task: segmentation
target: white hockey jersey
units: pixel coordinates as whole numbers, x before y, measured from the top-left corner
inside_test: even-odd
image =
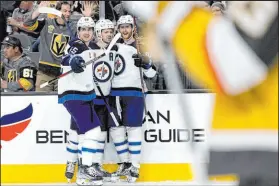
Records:
[[[113,47],[110,53],[91,64],[86,66],[83,73],[72,73],[58,80],[58,102],[63,103],[70,100],[79,100],[86,101],[93,100],[97,96],[101,96],[101,95],[94,82],[93,75],[94,75],[104,95],[105,96],[109,95],[111,87],[111,81],[113,77],[114,65],[115,60],[116,56],[116,49],[117,48]],[[91,42],[88,47],[79,39],[75,39],[69,43],[65,51],[66,56],[63,58],[61,67],[64,73],[70,70],[69,62],[72,57],[76,55],[81,56],[86,62],[92,60],[96,57],[102,54],[105,50],[100,48],[96,43]]]
[[[86,66],[83,73],[73,73],[69,74],[58,80],[58,103],[63,103],[70,100],[77,100],[88,101],[93,100],[96,96],[94,89],[93,74],[92,70],[93,64]],[[90,60],[94,59],[94,54],[90,47],[93,43],[91,42],[88,47],[84,42],[77,38],[75,38],[69,42],[65,50],[64,54],[65,54],[62,60],[61,65],[62,73],[64,73],[71,70],[71,67],[69,65],[70,59],[76,55],[81,56],[86,62]]]
[[[116,52],[117,48],[114,46],[109,53],[109,54],[103,57],[95,62],[92,71],[93,69],[93,74],[98,83],[99,86],[104,96],[108,96],[110,94],[111,88],[111,82],[113,77],[115,60],[116,58]],[[104,51],[104,49],[102,49],[96,44],[90,49],[93,49],[94,55],[98,56],[102,54]],[[101,96],[101,95],[95,83],[94,82],[95,91],[97,96]]]
[[[114,96],[135,96],[142,97],[142,94],[141,77],[139,77],[144,75],[140,73],[139,68],[134,65],[134,60],[131,55],[138,53],[137,52],[136,48],[132,45],[128,45],[119,43],[117,43],[118,49],[118,51],[116,55],[116,59],[114,73],[114,77],[112,81],[112,86],[111,95]],[[142,72],[149,78],[151,78],[155,76],[156,75],[156,71],[154,69],[150,68],[147,70],[142,68]],[[144,83],[144,92],[148,92],[146,87],[145,82]]]

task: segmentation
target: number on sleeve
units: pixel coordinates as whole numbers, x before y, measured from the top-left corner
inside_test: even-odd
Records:
[[[23,77],[26,78],[33,78],[33,71],[34,70],[25,68],[23,71]]]
[[[73,55],[78,51],[78,48],[76,47],[71,47],[69,53]]]

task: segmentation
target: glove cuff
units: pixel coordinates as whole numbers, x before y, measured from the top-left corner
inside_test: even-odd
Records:
[[[147,63],[149,64],[145,64],[142,66],[144,69],[148,69],[151,68],[152,64],[153,63]]]

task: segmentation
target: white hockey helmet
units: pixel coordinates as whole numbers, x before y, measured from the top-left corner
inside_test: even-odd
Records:
[[[96,36],[99,38],[101,38],[101,31],[104,29],[113,29],[113,32],[115,28],[113,22],[108,19],[101,19],[97,21],[96,24],[95,28]]]
[[[130,15],[125,15],[121,16],[117,22],[117,29],[119,29],[119,26],[122,24],[131,24],[132,26],[133,31],[134,29],[134,20],[132,16]]]
[[[95,28],[95,24],[94,20],[90,17],[82,17],[78,20],[77,25],[77,31],[80,27],[84,27],[82,28],[87,27],[92,27],[93,29]]]

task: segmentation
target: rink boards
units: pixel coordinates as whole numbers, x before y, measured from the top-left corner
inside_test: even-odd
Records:
[[[1,95],[1,183],[61,183],[65,182],[64,173],[67,154],[65,148],[70,120],[70,116],[62,105],[57,105],[57,95],[26,95],[22,96],[12,95]],[[207,142],[206,135],[211,120],[212,110],[214,99],[214,94],[200,93],[196,94],[188,94],[180,95],[187,98],[188,108],[192,118],[191,119],[195,127],[192,131],[187,128],[184,117],[185,113],[180,107],[181,99],[178,94],[149,94],[146,98],[148,113],[144,122],[142,158],[141,172],[139,181],[147,182],[170,181],[190,181],[192,177],[191,165],[192,159],[191,151],[189,145],[193,141],[197,146],[200,153],[206,155],[202,157],[205,164],[206,162],[207,150]],[[118,159],[114,146],[108,141],[105,151],[105,168],[110,171],[115,170]],[[220,177],[217,179],[226,180],[237,179],[233,176]]]

